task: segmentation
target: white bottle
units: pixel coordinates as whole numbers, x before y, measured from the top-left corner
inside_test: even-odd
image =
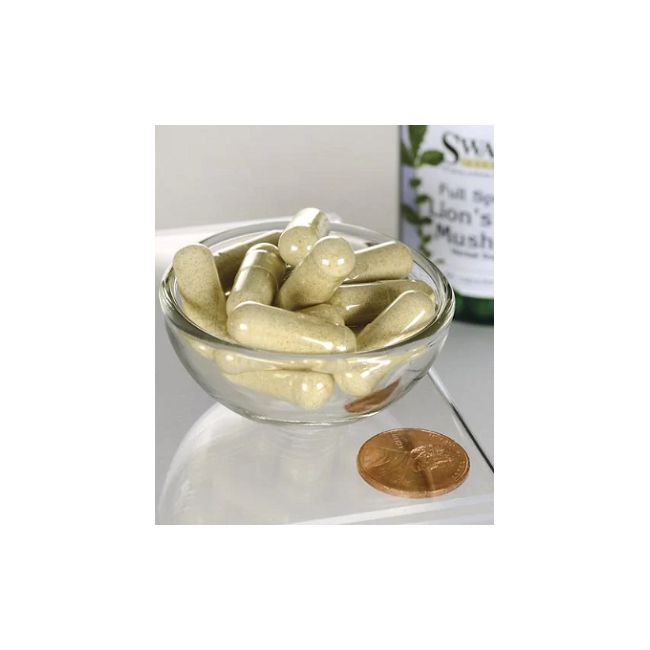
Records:
[[[454,288],[457,300],[456,314],[459,319],[492,324],[494,304],[494,127],[490,125],[410,125],[402,127],[401,158],[401,239],[428,256],[439,266]]]

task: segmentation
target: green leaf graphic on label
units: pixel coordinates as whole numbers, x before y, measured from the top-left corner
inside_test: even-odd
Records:
[[[417,226],[420,222],[420,216],[408,205],[403,203],[401,206],[402,215],[405,220]]]
[[[434,166],[439,164],[443,162],[444,156],[442,152],[437,150],[428,150],[423,152],[420,158],[420,164],[426,164]]]
[[[403,142],[400,142],[401,148],[401,164],[408,166],[413,166],[413,158],[411,152]]]
[[[417,177],[417,169],[425,165],[437,166],[445,160],[442,151],[428,149],[418,156],[428,128],[428,125],[408,125],[408,132],[410,143],[410,149],[406,143],[400,141],[401,149],[401,164],[413,168],[414,177],[409,180],[409,186],[415,190],[415,210],[406,204],[401,204],[401,214],[405,221],[415,226],[420,242],[420,249],[427,257],[432,255],[427,245],[432,239],[432,235],[425,233],[424,227],[432,225],[432,218],[418,214],[421,210],[425,212],[431,211],[432,200],[429,195],[417,192],[423,181]],[[428,202],[430,209],[425,208]]]
[[[414,157],[417,157],[418,152],[427,130],[427,125],[409,125],[408,127],[409,137],[411,145],[411,149]]]

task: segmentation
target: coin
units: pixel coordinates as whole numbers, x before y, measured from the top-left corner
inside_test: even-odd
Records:
[[[466,478],[469,470],[469,457],[463,448],[449,437],[430,430],[413,428],[400,428],[386,431],[372,437],[361,446],[357,458],[357,467],[362,479],[377,489],[392,495],[413,498],[423,498],[442,495],[451,491],[461,485]]]
[[[356,400],[346,405],[345,407],[348,412],[355,413],[369,412],[374,408],[382,404],[387,400],[397,387],[399,383],[399,379],[391,384],[380,390],[370,394],[365,397]]]

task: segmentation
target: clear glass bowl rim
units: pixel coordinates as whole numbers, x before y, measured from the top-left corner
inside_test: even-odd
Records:
[[[182,332],[218,350],[235,352],[251,356],[255,358],[273,361],[299,359],[321,360],[374,358],[390,353],[407,352],[423,346],[433,345],[446,331],[453,317],[455,308],[455,298],[453,289],[440,269],[427,258],[413,248],[409,247],[414,263],[423,269],[427,275],[440,283],[445,293],[445,297],[436,317],[426,328],[412,338],[377,350],[327,354],[286,353],[261,350],[222,340],[199,328],[184,315],[176,300],[174,291],[175,277],[171,264],[164,273],[159,286],[159,299],[165,316]],[[247,235],[254,236],[268,231],[283,229],[291,219],[286,218],[273,221],[262,221],[219,232],[199,242],[209,248],[215,245],[224,243],[231,239]],[[338,222],[332,222],[332,230],[357,237],[376,244],[395,241],[393,238],[365,228]]]

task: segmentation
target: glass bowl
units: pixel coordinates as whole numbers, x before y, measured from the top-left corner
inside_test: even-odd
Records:
[[[183,314],[176,277],[172,268],[168,268],[161,281],[159,295],[168,335],[179,358],[189,373],[205,391],[229,409],[251,420],[273,424],[322,427],[345,424],[374,415],[405,395],[427,372],[444,345],[454,313],[455,303],[454,293],[443,273],[429,260],[411,248],[413,267],[408,277],[422,281],[430,286],[435,297],[435,317],[427,327],[412,338],[379,350],[322,355],[314,354],[293,354],[256,350],[214,337],[198,327]],[[272,230],[284,229],[289,219],[267,221],[221,232],[202,241],[214,253]],[[360,227],[333,222],[330,234],[344,237],[355,250],[393,240],[389,237]],[[282,383],[291,384],[292,402],[268,395]]]

